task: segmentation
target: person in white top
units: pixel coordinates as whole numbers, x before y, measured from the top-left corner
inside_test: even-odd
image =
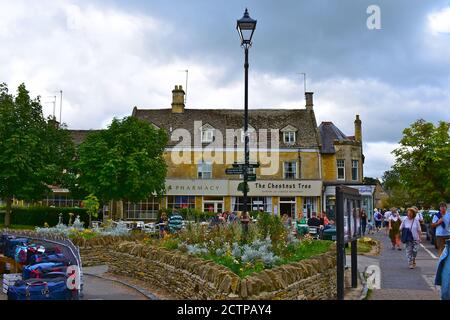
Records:
[[[420,223],[418,219],[416,219],[417,212],[415,208],[407,208],[407,218],[401,223],[400,229],[402,233],[407,231],[404,229],[409,229],[412,234],[412,239],[408,239],[405,243],[406,247],[406,253],[408,260],[410,269],[414,269],[416,266],[416,261],[415,261],[420,243],[421,231]]]
[[[384,214],[384,221],[383,223],[385,230],[387,236],[389,232],[389,221],[392,214],[392,212],[390,211],[386,211]]]

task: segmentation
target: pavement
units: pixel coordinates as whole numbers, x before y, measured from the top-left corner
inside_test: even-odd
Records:
[[[365,270],[370,266],[379,266],[381,273],[380,289],[374,289],[370,296],[369,300],[440,300],[440,296],[439,287],[434,285],[434,279],[437,266],[438,258],[437,250],[425,239],[425,235],[423,235],[416,260],[417,267],[414,269],[409,269],[405,248],[400,251],[391,249],[390,239],[386,236],[384,230],[369,236],[381,242],[381,252],[379,256],[372,257],[362,256],[358,256],[358,266],[359,270]]]
[[[105,266],[100,266],[96,267],[83,268],[83,273],[84,283],[82,300],[148,300],[153,298],[138,288],[129,285],[122,282],[106,278],[104,275],[109,269]],[[7,296],[0,291],[0,300],[7,300]]]

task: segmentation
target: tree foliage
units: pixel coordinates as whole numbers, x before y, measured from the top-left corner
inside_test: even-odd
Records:
[[[436,126],[432,123],[422,120],[418,120],[403,131],[403,136],[400,142],[400,147],[394,150],[393,153],[396,157],[396,161],[391,171],[385,172],[384,185],[387,191],[396,196],[400,200],[411,203],[428,206],[435,205],[441,201],[450,200],[450,139],[449,134],[450,126],[449,122],[442,121]]]
[[[13,198],[21,200],[41,200],[49,190],[48,185],[56,184],[62,180],[64,170],[69,164],[74,155],[74,147],[68,131],[62,126],[58,126],[56,121],[44,118],[39,97],[32,99],[24,84],[19,85],[16,96],[9,93],[7,84],[0,84],[0,198],[6,200],[7,206],[7,212],[5,218],[5,225],[9,225],[11,203]]]
[[[99,197],[102,201],[119,200],[140,201],[152,195],[163,195],[165,188],[165,181],[167,170],[166,164],[163,154],[168,138],[166,132],[162,129],[157,130],[148,123],[133,117],[127,117],[121,120],[114,119],[108,129],[89,134],[84,142],[79,146],[78,155],[79,159],[76,165],[78,172],[77,182],[80,188]]]
[[[91,223],[92,217],[97,218],[98,216],[98,212],[100,205],[100,204],[97,197],[95,195],[91,194],[90,195],[86,197],[83,201],[83,207],[86,209],[89,216],[89,226],[91,226]]]

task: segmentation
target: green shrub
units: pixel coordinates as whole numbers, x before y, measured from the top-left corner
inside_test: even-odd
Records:
[[[38,226],[42,227],[46,222],[50,226],[54,226],[58,224],[59,218],[59,214],[62,213],[63,215],[63,223],[68,224],[70,218],[69,213],[73,213],[74,215],[73,221],[78,214],[80,216],[80,220],[86,223],[90,220],[85,209],[79,208],[61,208],[45,207],[37,206],[35,207],[13,207],[11,217],[11,224],[15,225],[19,225]],[[4,224],[5,211],[0,211],[0,224]]]

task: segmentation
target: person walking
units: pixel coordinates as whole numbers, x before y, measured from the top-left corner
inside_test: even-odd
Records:
[[[409,269],[414,269],[416,266],[416,261],[415,261],[417,254],[420,242],[421,231],[420,222],[416,218],[417,212],[415,208],[407,208],[407,216],[400,226],[400,229],[402,233],[402,242],[405,243],[406,249],[406,253],[409,264]]]
[[[381,228],[382,218],[383,220],[381,212],[379,212],[376,208],[374,214],[375,228],[377,232],[379,232]]]
[[[439,255],[441,255],[443,250],[445,246],[446,240],[450,240],[450,213],[447,213],[447,205],[444,201],[439,204],[439,212],[433,216],[431,227],[435,229],[436,239],[436,243]]]
[[[367,215],[365,209],[361,209],[360,214],[361,228],[362,236],[365,236],[367,225]]]
[[[396,248],[401,251],[400,232],[401,220],[397,212],[396,208],[392,208],[390,212],[390,216],[388,222],[389,237],[391,241],[392,245],[392,249],[395,250]]]
[[[159,236],[162,240],[167,233],[167,231],[168,221],[166,213],[163,212],[160,217],[159,224],[158,222],[159,232]]]
[[[386,235],[390,234],[389,233],[390,228],[389,226],[390,220],[392,213],[392,211],[385,211],[385,213],[383,215],[384,220],[383,221],[383,226],[385,229]],[[391,208],[394,209],[396,208]]]
[[[450,251],[450,240],[447,240],[443,251],[440,257],[436,274],[435,281],[435,285],[441,286],[441,300],[450,300],[450,257],[449,259]]]

